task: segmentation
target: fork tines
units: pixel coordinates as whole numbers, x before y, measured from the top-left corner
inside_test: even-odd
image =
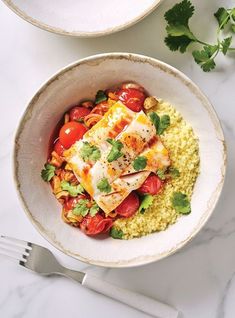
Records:
[[[0,237],[0,255],[6,256],[7,257],[11,259],[19,261],[19,262],[23,266],[26,261],[31,249],[32,249],[32,244],[29,242],[10,237],[2,235]]]

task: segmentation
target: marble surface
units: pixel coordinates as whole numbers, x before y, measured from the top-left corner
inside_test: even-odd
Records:
[[[165,32],[163,14],[176,1],[166,0],[158,9],[143,21],[127,30],[101,38],[87,39],[70,38],[48,33],[33,26],[22,20],[9,10],[4,4],[0,2],[0,41],[1,45],[0,56],[0,96],[1,118],[0,141],[0,174],[1,178],[0,193],[0,233],[6,234],[25,239],[50,247],[64,265],[93,272],[109,281],[171,304],[183,312],[185,318],[235,318],[235,198],[234,194],[235,164],[235,60],[234,55],[226,58],[222,56],[218,59],[219,67],[212,73],[203,73],[193,61],[190,54],[171,53],[164,45],[163,40]],[[14,131],[27,102],[45,80],[60,68],[75,60],[92,54],[113,51],[126,51],[140,53],[158,58],[180,69],[199,85],[212,102],[222,123],[226,139],[228,152],[228,168],[224,189],[220,200],[210,220],[196,238],[176,254],[156,263],[132,269],[108,269],[92,267],[67,257],[51,247],[36,231],[28,220],[18,201],[12,180],[11,155]],[[61,278],[43,278],[20,267],[0,256],[0,317],[4,318],[75,317],[88,317],[117,318],[122,317],[143,318],[148,316],[128,307],[90,291],[71,281]],[[234,1],[212,1],[196,0],[197,13],[193,19],[194,30],[205,40],[212,41],[214,34],[212,15],[220,5],[231,6]]]

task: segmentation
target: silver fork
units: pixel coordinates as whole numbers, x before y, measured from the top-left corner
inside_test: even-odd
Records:
[[[177,318],[179,313],[176,309],[140,294],[119,287],[104,281],[87,273],[73,270],[66,268],[60,264],[50,250],[46,248],[33,243],[6,236],[1,235],[0,242],[0,254],[17,260],[18,264],[39,274],[47,276],[56,275],[62,275],[72,279],[78,282],[84,286],[90,289],[126,304],[147,314],[160,318]]]

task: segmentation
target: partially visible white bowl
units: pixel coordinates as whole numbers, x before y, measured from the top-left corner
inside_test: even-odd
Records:
[[[68,66],[60,71],[41,87],[29,104],[19,124],[15,139],[14,162],[14,175],[18,193],[24,208],[30,220],[41,234],[56,247],[68,255],[88,263],[110,267],[127,267],[145,264],[162,258],[178,250],[196,235],[211,215],[218,199],[223,185],[226,160],[224,138],[219,121],[209,101],[192,81],[179,71],[169,65],[152,58],[134,54],[120,53],[109,53],[88,57]],[[171,226],[165,231],[151,234],[141,238],[129,240],[97,239],[86,236],[79,230],[65,224],[62,220],[60,215],[61,207],[56,201],[49,186],[40,178],[40,172],[47,157],[49,136],[64,112],[72,105],[85,98],[93,98],[97,90],[106,88],[125,81],[133,81],[137,82],[147,89],[150,94],[157,96],[169,102],[179,110],[185,119],[193,128],[199,139],[200,155],[200,174],[196,182],[192,200],[192,214],[180,218],[177,223]]]
[[[153,11],[163,0],[143,0],[139,1],[133,0],[126,0],[122,1],[116,0],[85,0],[52,0],[48,1],[34,0],[2,0],[6,5],[22,18],[38,27],[48,31],[60,34],[81,37],[100,36],[116,32],[124,29],[136,23],[141,20]]]

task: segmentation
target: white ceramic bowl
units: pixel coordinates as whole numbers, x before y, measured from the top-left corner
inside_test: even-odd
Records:
[[[52,0],[48,1],[34,0],[2,0],[6,5],[22,18],[38,27],[51,32],[67,35],[82,37],[99,36],[119,31],[128,27],[136,23],[141,20],[154,10],[163,0],[111,0],[85,0]]]
[[[66,254],[88,263],[110,267],[126,267],[144,264],[158,260],[176,251],[188,242],[202,227],[211,215],[220,194],[223,184],[225,169],[225,153],[224,138],[219,121],[209,101],[192,81],[173,67],[152,58],[133,54],[121,53],[108,53],[83,59],[62,69],[40,88],[29,104],[21,120],[16,134],[14,156],[14,174],[18,193],[28,217],[40,233],[51,243]],[[86,98],[93,98],[97,90],[106,88],[125,81],[133,81],[137,82],[147,89],[150,95],[155,95],[173,104],[181,113],[187,122],[191,124],[199,139],[200,153],[200,174],[196,182],[192,200],[192,213],[179,219],[177,223],[169,227],[166,231],[158,232],[141,238],[129,240],[115,240],[111,238],[97,239],[86,236],[80,230],[65,224],[61,218],[61,208],[54,197],[49,186],[40,178],[40,172],[46,160],[49,136],[64,112],[80,100]]]

